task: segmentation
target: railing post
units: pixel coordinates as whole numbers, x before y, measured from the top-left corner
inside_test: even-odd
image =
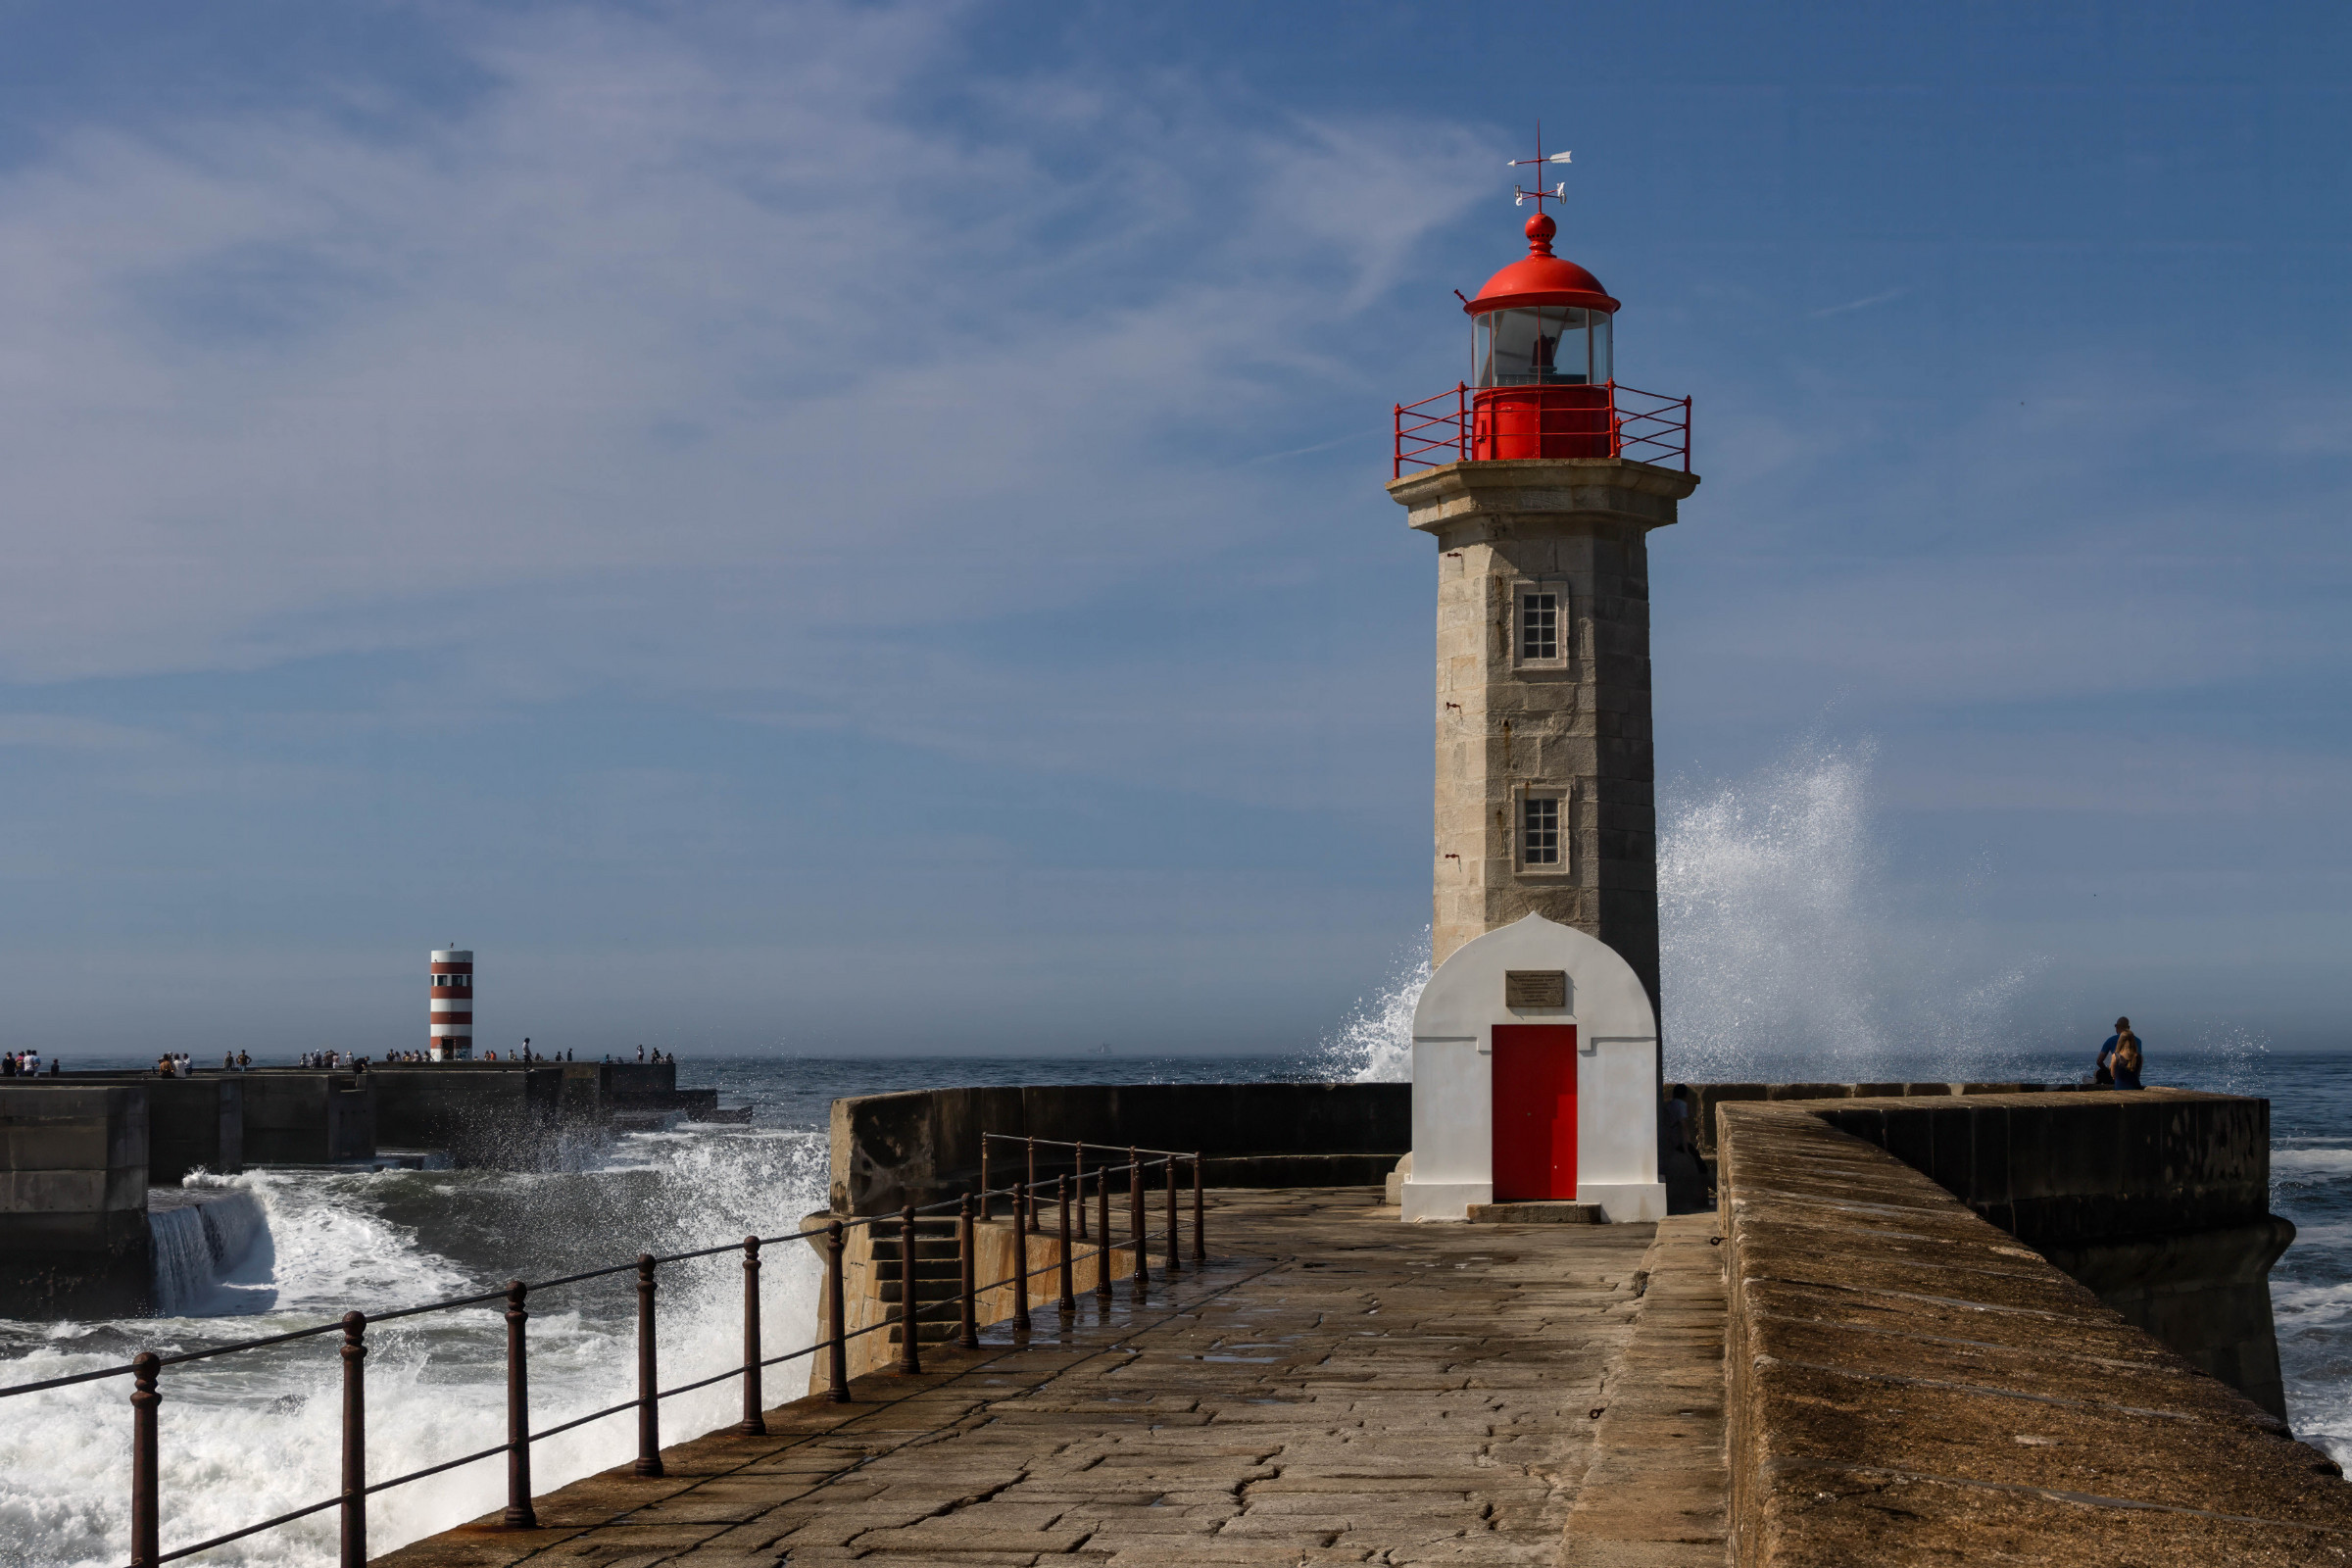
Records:
[[[1166,1271],[1171,1277],[1182,1271],[1180,1252],[1180,1232],[1177,1182],[1177,1157],[1172,1153],[1165,1158]]]
[[[847,1371],[846,1338],[847,1334],[844,1282],[844,1226],[837,1218],[828,1224],[826,1248],[826,1307],[833,1332],[828,1347],[828,1400],[843,1404],[851,1400]]]
[[[1393,462],[1392,479],[1401,477],[1401,463],[1402,417],[1403,406],[1396,403],[1393,407],[1394,422]]]
[[[1032,1136],[1026,1139],[1026,1178],[1022,1188],[1021,1211],[1023,1218],[1023,1228],[1030,1233],[1043,1232],[1035,1211],[1037,1182],[1036,1138]]]
[[[918,1303],[916,1296],[916,1240],[917,1216],[915,1204],[908,1202],[903,1207],[900,1230],[902,1288],[902,1350],[899,1371],[901,1375],[915,1376],[921,1373],[918,1340]]]
[[[1106,1311],[1112,1298],[1112,1267],[1114,1252],[1110,1212],[1109,1176],[1112,1167],[1106,1162],[1097,1170],[1099,1211],[1098,1280],[1096,1290],[1099,1304]]]
[[[531,1471],[526,1360],[527,1286],[519,1280],[511,1280],[508,1288],[505,1320],[507,1327],[508,1471],[508,1500],[502,1521],[507,1528],[536,1529]]]
[[[639,1395],[638,1405],[638,1453],[632,1468],[635,1475],[654,1478],[665,1474],[660,1450],[655,1258],[651,1253],[639,1254],[637,1290],[639,1326],[638,1347]]]
[[[1014,1185],[1015,1209],[1011,1229],[1014,1256],[1011,1281],[1014,1292],[1013,1331],[1017,1337],[1025,1339],[1030,1331],[1029,1278],[1026,1228],[1021,1218],[1029,1202],[1027,1185],[1017,1180]]]
[[[1058,1309],[1065,1318],[1075,1313],[1075,1307],[1069,1182],[1067,1177],[1057,1178],[1058,1236],[1059,1248],[1058,1280],[1059,1289]]]
[[[1684,433],[1683,470],[1688,474],[1690,470],[1691,413],[1692,399],[1690,395],[1685,397],[1683,404],[1685,413]]]
[[[1468,461],[1471,454],[1471,435],[1472,417],[1467,383],[1457,382],[1456,445],[1458,461]]]
[[[1076,1210],[1077,1237],[1082,1242],[1088,1240],[1088,1230],[1085,1198],[1084,1143],[1073,1141],[1074,1184]]]
[[[747,1235],[744,1244],[744,1308],[743,1315],[744,1354],[743,1417],[737,1430],[746,1435],[764,1435],[766,1430],[762,1411],[761,1367],[762,1341],[760,1283],[760,1240],[756,1235]]]
[[[158,1500],[158,1426],[156,1408],[162,1400],[156,1385],[161,1361],[153,1351],[143,1351],[133,1359],[134,1391],[130,1398],[134,1414],[131,1484],[131,1568],[154,1568],[160,1555],[160,1520]]]
[[[985,1222],[990,1218],[992,1201],[989,1178],[989,1146],[993,1136],[983,1132],[981,1140],[978,1220]]]
[[[1138,1150],[1131,1145],[1128,1174],[1130,1223],[1130,1240],[1135,1255],[1133,1285],[1138,1300],[1142,1298],[1149,1282],[1149,1264],[1145,1218],[1146,1207],[1141,1185],[1143,1167]]]
[[[976,1243],[972,1198],[967,1194],[960,1201],[958,1217],[959,1298],[960,1302],[958,1343],[961,1348],[978,1349],[980,1345],[977,1329],[976,1276]]]
[[[1194,1226],[1194,1256],[1197,1264],[1204,1263],[1207,1256],[1204,1232],[1204,1180],[1201,1154],[1196,1151],[1192,1156]]]
[[[339,1558],[341,1568],[365,1568],[368,1557],[367,1543],[366,1446],[364,1362],[367,1352],[363,1340],[367,1316],[357,1310],[345,1313],[342,1322],[344,1339],[340,1350],[343,1372],[343,1403]]]

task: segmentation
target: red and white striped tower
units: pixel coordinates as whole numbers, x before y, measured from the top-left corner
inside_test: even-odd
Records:
[[[473,956],[472,950],[433,950],[430,964],[430,1053],[435,1059],[470,1059],[472,1040]]]

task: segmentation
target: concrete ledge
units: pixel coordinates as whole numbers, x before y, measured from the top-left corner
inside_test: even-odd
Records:
[[[1659,1224],[1641,1270],[1644,1284],[1630,1343],[1603,1389],[1604,1403],[1593,1410],[1595,1457],[1578,1490],[1559,1559],[1562,1568],[1721,1568],[1726,1559],[1725,1305],[1723,1262],[1715,1214],[1673,1217]]]
[[[1825,1568],[1923,1561],[2122,1562],[2152,1565],[2309,1563],[2352,1556],[2352,1494],[2328,1456],[2293,1440],[2281,1421],[2161,1345],[2054,1265],[1890,1152],[1830,1125],[1815,1104],[1755,1102],[1719,1108],[1720,1196],[1727,1267],[1733,1560]]]

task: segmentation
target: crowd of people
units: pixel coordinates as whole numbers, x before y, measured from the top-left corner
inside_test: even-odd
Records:
[[[36,1076],[42,1071],[42,1057],[37,1048],[19,1052],[0,1054],[0,1077]],[[52,1076],[62,1072],[62,1059],[52,1059],[47,1069]]]

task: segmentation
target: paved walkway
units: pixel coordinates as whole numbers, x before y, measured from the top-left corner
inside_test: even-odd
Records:
[[[505,1564],[760,1568],[869,1559],[888,1568],[1014,1567],[1061,1557],[1110,1564],[1554,1563],[1611,1403],[1611,1376],[1634,1336],[1650,1226],[1407,1226],[1348,1190],[1219,1194],[1209,1219],[1213,1263],[1170,1281],[1156,1272],[1140,1305],[1124,1282],[1106,1317],[1088,1297],[1065,1329],[1048,1296],[1026,1346],[1000,1325],[981,1351],[928,1353],[923,1376],[859,1378],[852,1406],[802,1399],[770,1413],[768,1437],[715,1434],[665,1450],[666,1478],[606,1472],[539,1499],[540,1529],[509,1533],[488,1519],[378,1558],[394,1568],[505,1568]],[[1722,1561],[1720,1524],[1706,1525],[1703,1476],[1697,1504],[1668,1518],[1662,1545],[1636,1544],[1616,1506],[1611,1550],[1573,1561]],[[1720,1393],[1708,1406],[1700,1374],[1663,1395],[1671,1447],[1720,1443]]]

